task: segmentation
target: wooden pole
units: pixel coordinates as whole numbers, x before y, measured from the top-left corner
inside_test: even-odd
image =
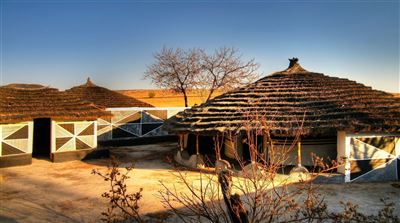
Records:
[[[183,134],[179,134],[179,138],[180,150],[183,151],[184,147],[183,149],[184,145],[184,138]]]
[[[298,166],[302,166],[301,157],[301,143],[300,140],[297,144],[297,160]]]
[[[273,143],[272,138],[270,142],[270,147],[268,153],[268,162],[271,163],[275,161],[275,159],[274,155],[275,157]]]

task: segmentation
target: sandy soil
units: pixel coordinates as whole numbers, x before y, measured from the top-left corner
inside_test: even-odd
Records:
[[[183,94],[178,94],[168,90],[155,89],[151,89],[141,90],[137,90],[118,90],[118,92],[128,96],[133,97],[157,107],[183,107],[184,103]],[[188,102],[189,106],[198,105],[205,102],[207,96],[206,92],[198,90],[190,90],[188,93]],[[222,92],[217,91],[217,92],[213,94],[214,97],[220,95]],[[156,95],[150,99],[149,95],[150,91]]]
[[[108,184],[99,177],[91,174],[92,169],[98,169],[105,172],[109,159],[103,159],[57,163],[52,163],[45,160],[34,159],[32,165],[28,166],[6,168],[0,169],[0,222],[98,222],[100,218],[100,213],[106,209],[106,201],[99,195],[108,189]],[[159,201],[158,192],[161,188],[160,181],[164,182],[167,186],[175,185],[184,192],[182,185],[176,185],[176,180],[173,174],[173,166],[167,161],[166,156],[174,150],[177,145],[169,143],[154,145],[148,145],[120,148],[115,148],[113,153],[118,156],[125,162],[135,162],[135,168],[127,186],[133,191],[144,188],[140,211],[144,214],[158,213],[166,210]],[[341,210],[339,201],[351,201],[360,205],[360,210],[366,213],[373,213],[382,207],[379,198],[389,197],[391,201],[396,202],[396,213],[400,216],[400,193],[399,182],[388,182],[386,183],[342,184],[330,184],[322,185],[321,190],[331,209],[337,211]],[[196,179],[198,174],[193,171],[185,171],[190,178]],[[169,217],[168,222],[176,222],[173,216],[157,214],[157,217]]]

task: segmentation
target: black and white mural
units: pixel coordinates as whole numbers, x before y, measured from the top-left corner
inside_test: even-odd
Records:
[[[175,108],[111,108],[106,110],[111,112],[113,116],[110,118],[99,118],[98,120],[97,130],[98,140],[103,141],[117,139],[125,139],[141,137],[169,135],[168,133],[161,128],[165,120],[185,109],[185,107],[179,107]]]

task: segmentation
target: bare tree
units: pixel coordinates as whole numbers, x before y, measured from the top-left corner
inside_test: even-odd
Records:
[[[244,62],[239,54],[239,50],[232,48],[223,47],[215,50],[214,54],[209,55],[207,54],[202,54],[202,75],[198,76],[199,80],[197,86],[203,89],[207,89],[208,91],[207,101],[211,98],[213,93],[217,90],[221,89],[225,91],[233,89],[252,82],[256,80],[259,76],[256,72],[259,66],[256,62],[252,59],[247,62]]]
[[[162,50],[154,55],[155,61],[152,65],[148,66],[147,70],[145,73],[145,78],[151,79],[154,84],[159,87],[173,90],[175,92],[183,94],[185,106],[188,107],[187,91],[195,87],[195,76],[201,72],[201,67],[200,60],[203,50],[194,48],[187,50],[168,48],[164,47]]]
[[[155,61],[152,65],[150,65],[145,73],[145,78],[151,79],[156,86],[163,88],[170,89],[178,93],[182,93],[185,101],[185,106],[189,106],[187,96],[188,90],[193,89],[208,90],[206,102],[210,99],[215,91],[222,89],[226,91],[243,85],[252,82],[258,78],[256,71],[259,66],[253,59],[247,62],[243,62],[237,49],[224,47],[216,50],[212,55],[207,54],[204,50],[196,48],[185,50],[179,48],[175,49],[171,48],[164,48],[159,52],[154,55]]]

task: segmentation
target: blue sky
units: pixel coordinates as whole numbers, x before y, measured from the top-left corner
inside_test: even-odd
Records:
[[[66,0],[52,1],[2,0],[1,5],[1,57],[2,84],[15,83],[38,83],[64,89],[84,82],[89,75],[95,83],[114,89],[154,88],[149,81],[142,78],[147,65],[153,62],[153,54],[164,46],[185,48],[198,47],[210,50],[224,46],[239,48],[244,59],[254,58],[261,64],[260,71],[264,75],[287,68],[289,57],[298,57],[303,67],[309,70],[324,73],[329,75],[352,79],[380,90],[400,92],[399,71],[399,1],[288,1],[188,1],[84,1]]]

